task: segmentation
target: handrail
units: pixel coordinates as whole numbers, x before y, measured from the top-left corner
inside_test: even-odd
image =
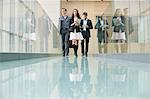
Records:
[[[24,36],[19,33],[11,32],[0,28],[0,31],[2,31],[2,34],[4,32],[10,35],[19,36],[17,37],[22,37]]]

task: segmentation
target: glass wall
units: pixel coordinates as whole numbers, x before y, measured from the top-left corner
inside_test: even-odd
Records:
[[[150,30],[149,26],[150,20],[150,0],[102,0],[104,1],[96,0],[79,0],[77,1],[73,0],[69,0],[69,3],[65,0],[61,0],[61,7],[63,8],[67,8],[68,10],[68,15],[70,15],[71,16],[73,9],[76,8],[78,9],[81,16],[82,16],[82,13],[86,11],[88,14],[88,18],[92,20],[93,26],[97,26],[95,25],[97,24],[101,25],[100,20],[103,24],[104,25],[96,28],[98,29],[93,28],[91,31],[91,35],[89,47],[89,52],[90,54],[105,53],[109,54],[116,53],[116,54],[121,53],[150,53]],[[119,15],[114,14],[119,8]],[[108,27],[106,28],[104,23],[105,23],[108,22]],[[113,25],[113,23],[119,23],[119,27],[118,24]],[[103,23],[106,19],[107,21]],[[103,19],[102,21],[102,17],[103,15]],[[107,34],[104,36],[102,35]],[[99,27],[99,32],[98,30]],[[115,29],[115,34],[114,32]]]
[[[130,42],[145,43],[150,43],[150,31],[149,27],[150,19],[150,0],[113,0],[113,2],[114,6],[113,4],[114,11],[118,8],[119,8],[123,11],[124,8],[128,8],[128,15],[131,19],[132,17],[132,22],[134,30],[133,33],[130,38]],[[123,14],[125,13],[123,12],[122,12]]]
[[[0,52],[7,53],[7,52],[26,53],[50,53],[50,49],[54,48],[55,49],[59,48],[59,39],[58,34],[59,34],[56,27],[53,23],[50,18],[38,2],[37,0],[0,0]],[[52,38],[56,37],[55,38],[55,39]]]

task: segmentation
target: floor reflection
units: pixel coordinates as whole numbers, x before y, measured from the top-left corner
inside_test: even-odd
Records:
[[[148,68],[150,65],[147,63],[134,62],[122,60],[102,58],[100,57],[80,57],[78,58],[74,57],[66,58],[58,57],[51,59],[42,59],[41,61],[37,60],[28,60],[24,62],[22,61],[8,62],[4,62],[0,64],[0,99],[94,99],[123,99],[149,99],[150,93],[150,68]],[[6,67],[8,68],[3,68]]]
[[[81,66],[78,62],[78,59],[76,58],[74,58],[73,63],[70,63],[69,58],[67,58],[63,60],[62,67],[62,75],[60,79],[59,85],[60,95],[62,99],[80,99],[82,96],[82,99],[89,99],[87,98],[89,93],[91,93],[92,88],[92,84],[90,84],[90,77],[89,70],[88,59],[86,58],[82,58],[81,61]]]

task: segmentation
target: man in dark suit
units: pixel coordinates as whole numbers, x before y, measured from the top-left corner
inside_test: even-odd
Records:
[[[68,16],[67,15],[67,10],[68,9],[62,8],[62,12],[61,10],[62,15],[59,19],[59,29],[62,41],[62,50],[63,56],[68,56],[69,52],[69,43],[68,45],[69,39],[69,30],[70,22],[71,18]]]
[[[81,30],[84,40],[83,39],[81,42],[81,51],[82,49],[81,53],[82,51],[82,56],[86,55],[87,57],[88,53],[89,39],[91,37],[90,33],[90,29],[93,29],[92,21],[88,19],[87,18],[88,15],[87,12],[84,12],[83,15],[83,19],[81,21]],[[84,50],[84,41],[86,42],[86,47]]]

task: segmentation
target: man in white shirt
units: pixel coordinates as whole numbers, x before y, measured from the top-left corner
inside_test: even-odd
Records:
[[[81,27],[81,30],[84,40],[83,39],[81,42],[81,51],[82,49],[81,53],[82,51],[82,56],[86,55],[87,57],[88,53],[89,39],[91,37],[90,33],[90,29],[93,29],[92,21],[87,18],[87,12],[84,12],[83,15],[83,19],[81,21],[81,25],[80,23]],[[86,47],[84,50],[84,41],[86,42]]]

